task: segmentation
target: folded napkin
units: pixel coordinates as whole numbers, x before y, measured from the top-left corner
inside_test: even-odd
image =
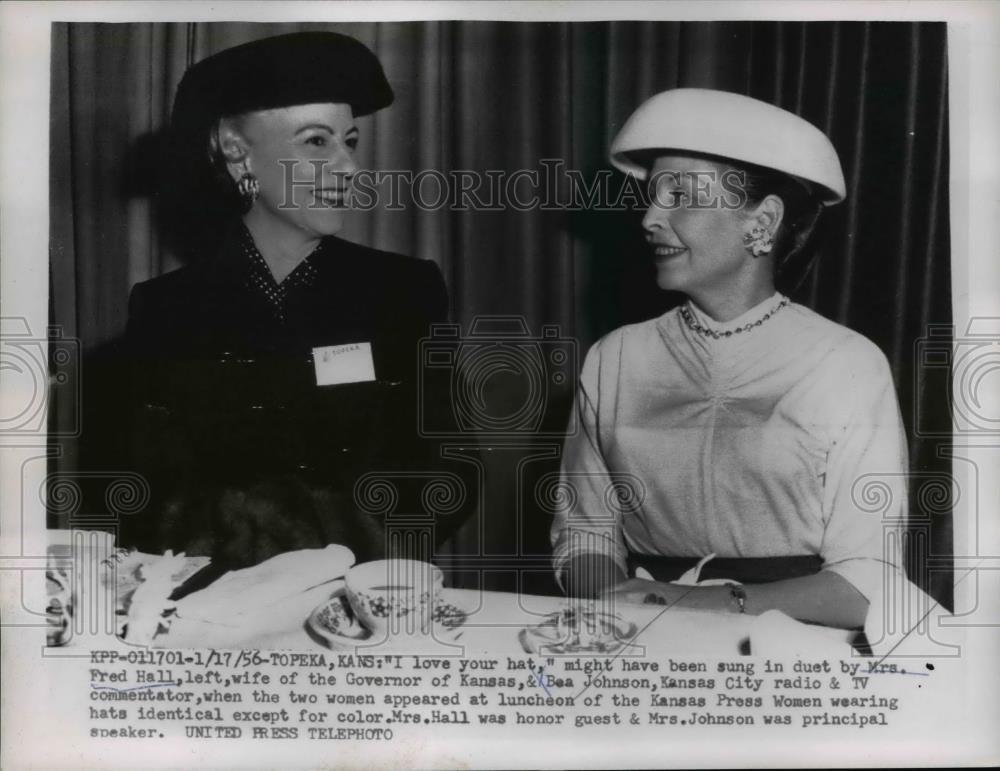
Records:
[[[120,549],[102,562],[101,584],[108,588],[114,580],[118,606],[127,610],[131,595],[147,577],[150,570],[157,570],[156,566],[166,559],[167,555],[151,554],[132,550]],[[173,572],[170,577],[170,583],[175,587],[181,585],[190,577],[211,563],[211,559],[206,556],[189,557],[182,554],[175,557],[171,554],[171,563]]]
[[[728,585],[741,586],[740,582],[730,579],[712,579],[700,580],[700,574],[705,564],[715,558],[716,554],[712,553],[700,559],[698,563],[675,580],[671,581],[671,584],[683,586],[707,586]],[[635,571],[635,578],[653,581],[654,577],[645,568],[638,566]]]
[[[139,564],[137,571],[141,579],[131,596],[127,614],[125,640],[136,645],[150,645],[157,634],[170,626],[172,620],[164,618],[167,612],[174,609],[174,604],[169,598],[178,584],[177,577],[183,574],[187,566],[186,556],[183,552],[175,556],[171,550],[167,550],[163,555],[151,561]]]
[[[710,561],[715,558],[716,554],[712,553],[702,558],[695,566],[684,573],[677,579],[671,582],[676,585],[689,586],[711,586],[726,585],[741,586],[740,582],[730,579],[712,579],[700,580],[700,573],[704,566]]]
[[[178,601],[175,608],[178,618],[238,626],[259,615],[270,606],[274,606],[320,585],[343,577],[356,560],[352,551],[343,545],[329,545],[323,549],[306,549],[280,554],[255,566],[227,573],[207,588],[191,594]]]

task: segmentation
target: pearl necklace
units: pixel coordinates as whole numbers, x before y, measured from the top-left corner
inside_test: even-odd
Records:
[[[679,312],[686,325],[698,334],[715,339],[728,338],[734,335],[749,332],[760,326],[778,312],[789,303],[789,298],[783,298],[777,305],[757,320],[731,330],[717,331],[701,325],[696,320],[686,304],[680,307]]]

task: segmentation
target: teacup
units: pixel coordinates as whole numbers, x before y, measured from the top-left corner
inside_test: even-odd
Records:
[[[345,587],[348,601],[357,619],[377,637],[384,637],[389,634],[427,634],[430,630],[436,596],[443,586],[443,575],[440,569],[430,563],[403,559],[389,559],[364,563],[350,569],[345,577]]]

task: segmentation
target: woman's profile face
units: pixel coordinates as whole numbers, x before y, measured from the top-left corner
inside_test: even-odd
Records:
[[[247,145],[246,165],[260,182],[260,193],[251,212],[258,222],[270,222],[278,228],[293,226],[310,237],[321,237],[335,234],[341,230],[349,203],[353,176],[357,170],[355,152],[359,137],[350,104],[322,103],[294,106],[251,113],[240,119],[239,131]]]
[[[665,155],[656,159],[648,177],[650,204],[642,223],[646,238],[652,249],[657,271],[657,283],[662,288],[696,295],[707,292],[717,294],[737,285],[746,272],[754,268],[753,261],[743,244],[743,238],[750,226],[738,173],[722,164],[691,156]]]

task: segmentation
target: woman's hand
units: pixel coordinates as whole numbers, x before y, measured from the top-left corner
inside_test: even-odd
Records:
[[[777,609],[796,619],[838,628],[853,629],[863,627],[869,602],[857,589],[839,574],[825,570],[813,575],[769,583],[743,586],[746,596],[744,607],[747,614],[756,615],[772,609]],[[601,594],[602,599],[620,602],[637,603],[652,602],[670,607],[740,612],[739,604],[734,600],[730,586],[685,586],[633,578],[621,581]]]
[[[687,586],[635,578],[630,578],[619,583],[602,594],[602,599],[618,602],[641,604],[654,604],[691,609],[738,611],[738,606],[732,598],[730,588],[726,586]]]

